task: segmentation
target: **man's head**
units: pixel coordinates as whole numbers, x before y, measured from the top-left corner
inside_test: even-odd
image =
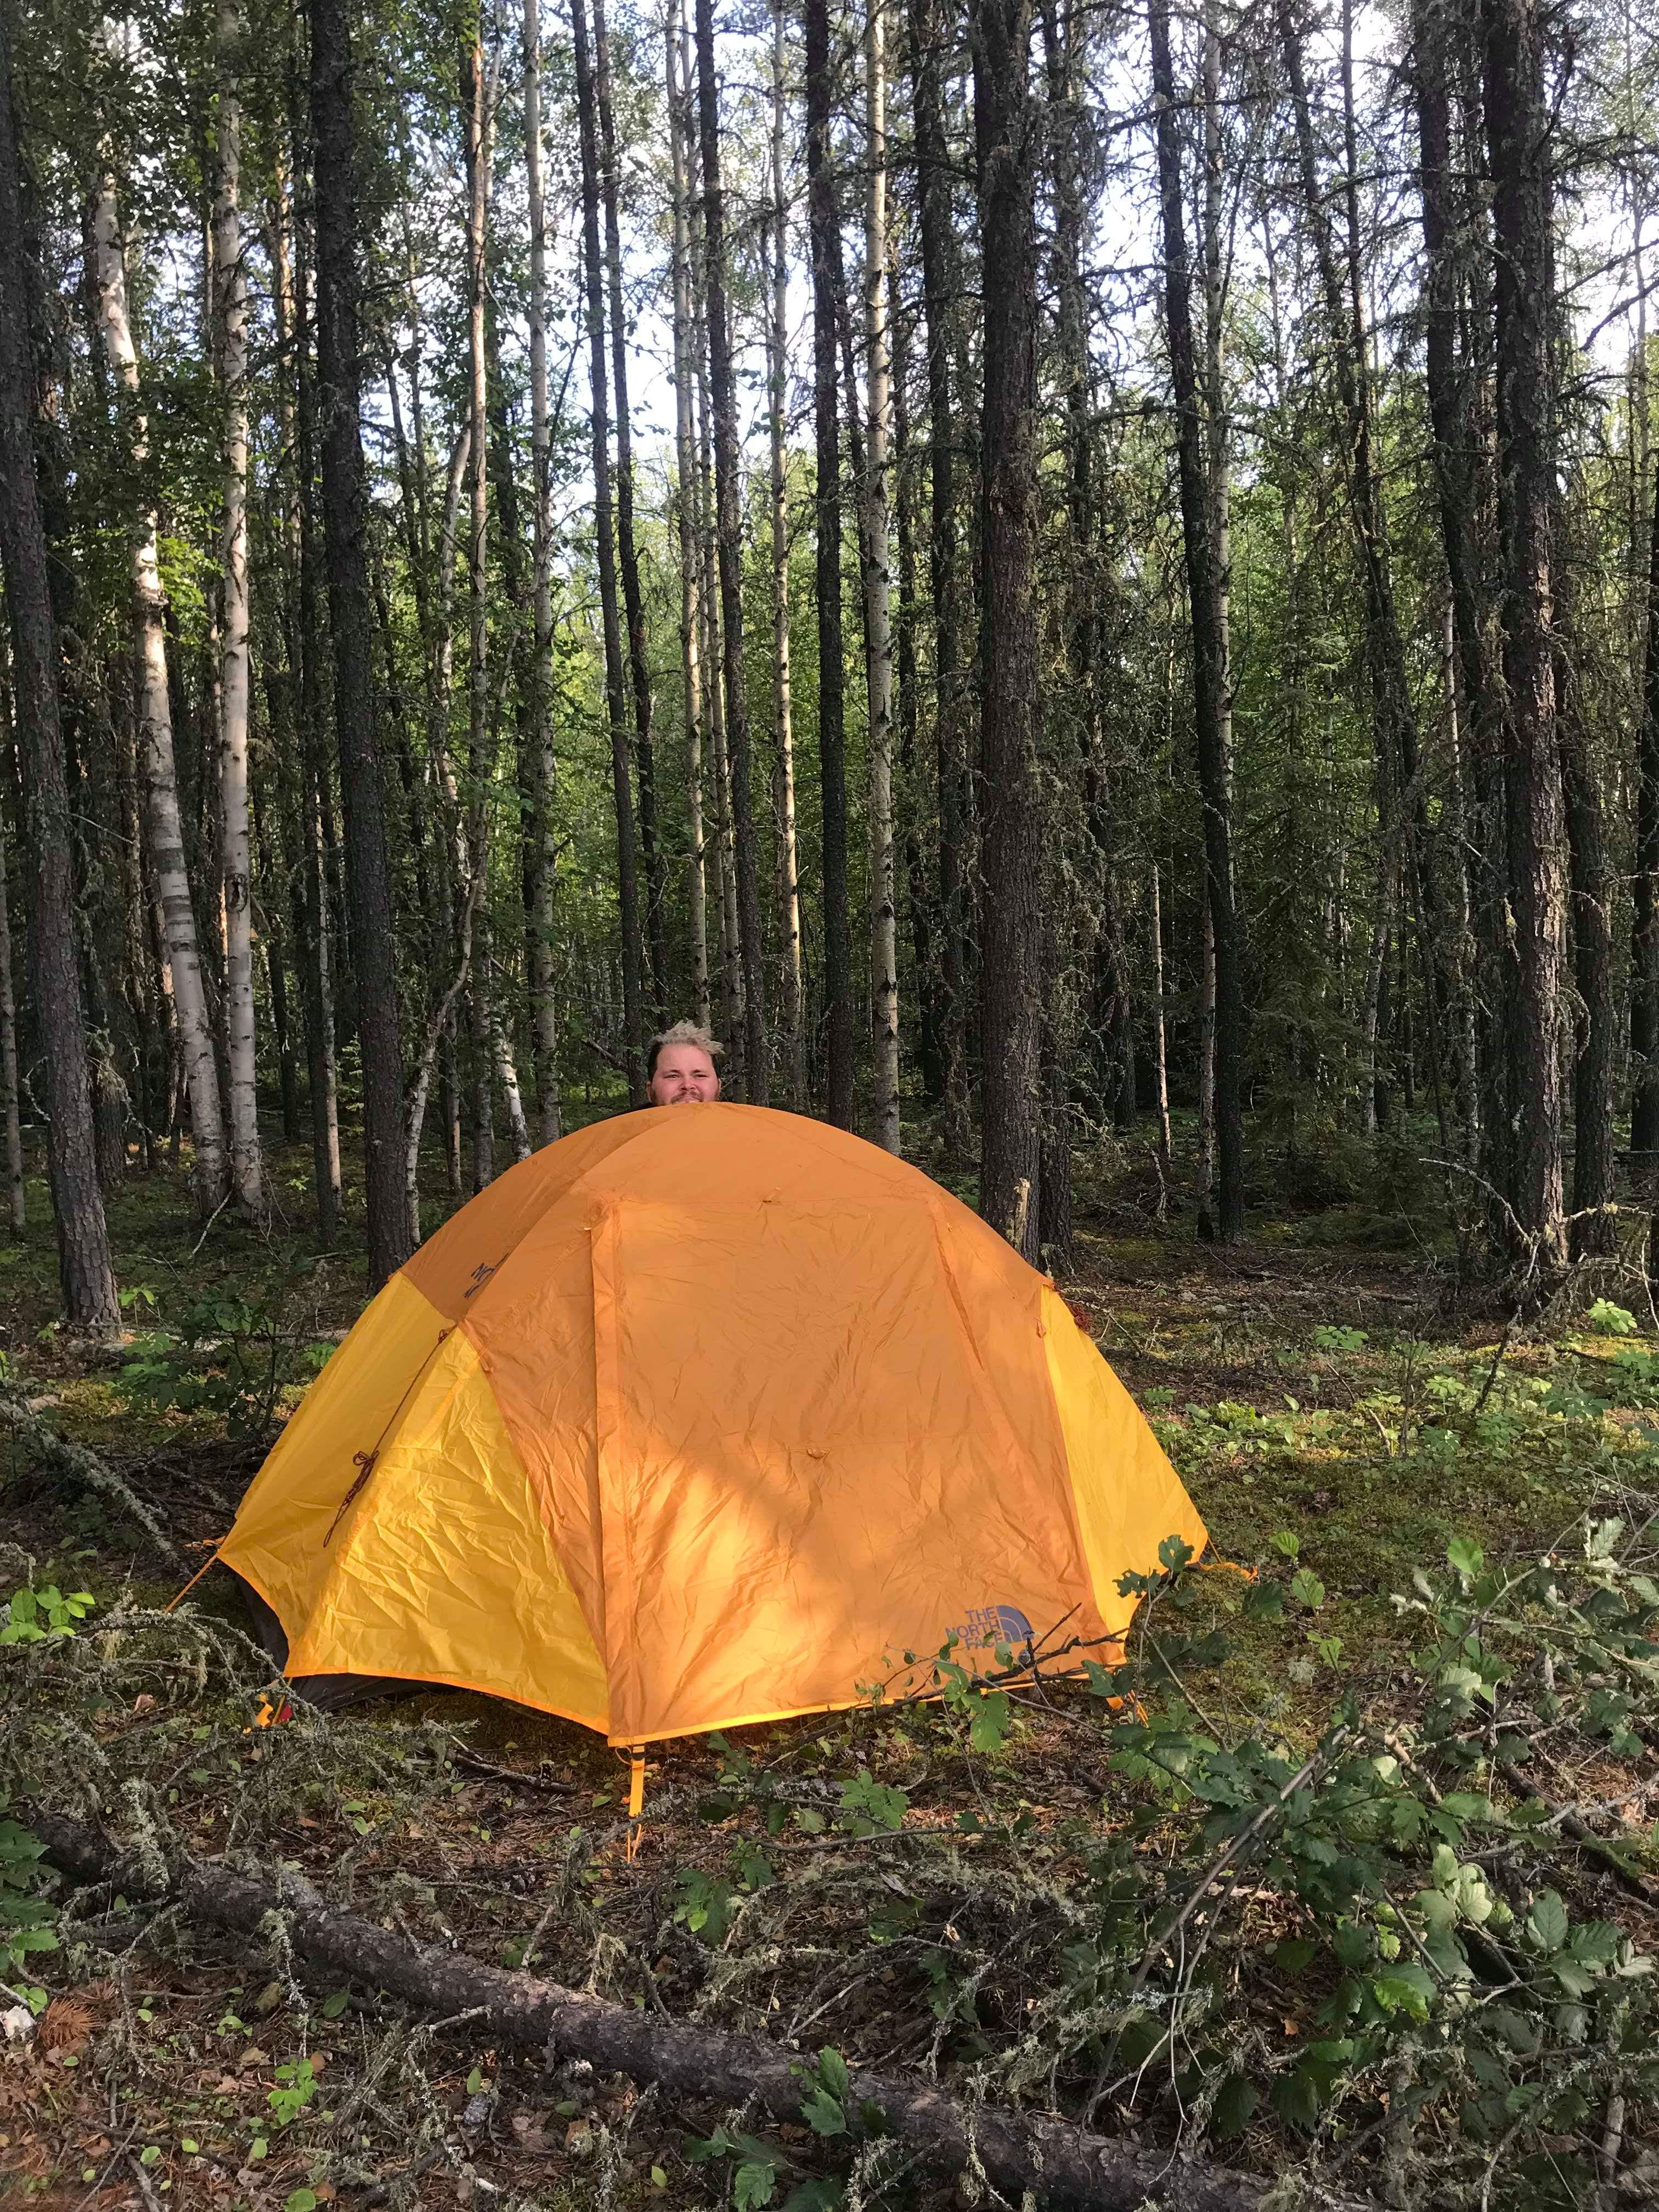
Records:
[[[706,1030],[688,1020],[681,1020],[652,1040],[647,1060],[647,1096],[653,1106],[711,1101],[720,1097],[720,1085],[715,1060],[722,1048]]]

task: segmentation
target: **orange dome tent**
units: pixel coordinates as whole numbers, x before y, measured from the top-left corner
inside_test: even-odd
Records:
[[[319,1376],[256,1478],[219,1555],[272,1607],[288,1637],[290,1677],[343,1674],[468,1686],[574,1719],[623,1745],[852,1705],[911,1653],[931,1656],[954,1631],[966,1663],[988,1663],[995,1644],[1120,1635],[1133,1610],[1118,1577],[1152,1568],[1166,1534],[1202,1547],[1205,1528],[1143,1418],[1054,1290],[980,1219],[920,1172],[856,1138],[793,1115],[718,1103],[623,1115],[538,1152],[461,1209],[380,1292]]]

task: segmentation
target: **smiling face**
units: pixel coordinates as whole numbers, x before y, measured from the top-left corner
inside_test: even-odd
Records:
[[[720,1077],[708,1052],[700,1047],[682,1043],[665,1045],[659,1054],[647,1091],[653,1106],[712,1101],[720,1096]]]

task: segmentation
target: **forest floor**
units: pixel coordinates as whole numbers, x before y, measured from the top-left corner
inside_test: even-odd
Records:
[[[1233,1574],[1168,1560],[1123,1672],[757,1729],[653,1748],[643,1848],[630,1861],[619,1757],[577,1727],[468,1694],[437,1692],[256,1729],[267,1685],[222,1571],[173,1616],[159,1613],[225,1528],[270,1433],[362,1301],[361,1256],[317,1261],[297,1231],[264,1244],[225,1221],[198,1244],[182,1173],[135,1178],[111,1207],[131,1340],[95,1359],[58,1334],[50,1226],[0,1250],[10,1474],[0,1464],[0,1789],[25,1822],[31,1805],[248,1866],[302,1868],[331,1900],[418,1939],[799,2050],[806,2070],[800,2124],[699,2108],[480,2040],[476,2024],[428,2021],[364,1990],[326,1987],[282,1954],[118,1899],[62,1905],[54,1949],[28,1950],[0,1976],[39,2017],[0,2053],[0,2203],[155,2212],[164,2201],[312,2212],[316,2205],[917,2205],[964,2201],[837,2124],[838,2058],[1050,2112],[1250,2174],[1305,2172],[1395,2203],[1633,2204],[1659,2201],[1653,1957],[1659,1953],[1659,1604],[1650,1528],[1659,1498],[1659,1354],[1644,1295],[1626,1278],[1524,1329],[1450,1300],[1451,1266],[1422,1184],[1296,1212],[1264,1203],[1239,1248],[1196,1242],[1189,1208],[1161,1220],[1147,1158],[1109,1148],[1080,1165],[1077,1262],[1062,1287],[1170,1449]],[[1174,1941],[1170,1923],[1255,1807],[1262,1831]],[[95,1452],[114,1486],[40,1453],[41,1427]],[[88,1597],[45,1642],[4,1632],[44,1620],[53,1592]],[[18,1846],[9,1863],[0,1794],[0,1885],[30,1886]]]

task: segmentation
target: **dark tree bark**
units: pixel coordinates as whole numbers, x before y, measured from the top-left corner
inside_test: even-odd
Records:
[[[33,370],[23,238],[21,159],[14,102],[9,15],[0,10],[0,539],[13,636],[15,705],[30,894],[29,952],[35,1015],[45,1054],[49,1169],[65,1315],[76,1326],[110,1334],[118,1328],[119,1314],[95,1153],[88,1055],[74,929],[74,869],[63,736],[58,712],[57,640],[49,592],[46,550],[36,492],[33,436]]]
[[[828,1118],[835,1126],[849,1129],[854,1126],[854,1033],[847,871],[848,854],[842,567],[842,518],[837,370],[836,266],[839,261],[839,216],[830,146],[834,94],[828,0],[805,0],[809,244],[812,270],[816,471],[816,590],[819,682],[818,739],[822,811],[823,910]]]
[[[314,1194],[320,1249],[332,1249],[340,1211],[341,1188],[330,931],[319,787],[327,774],[324,743],[326,651],[317,550],[315,391],[312,362],[310,250],[307,226],[295,216],[292,274],[289,270],[288,196],[279,175],[271,224],[275,317],[287,383],[279,388],[278,416],[287,432],[288,511],[284,525],[286,696],[290,716],[276,757],[287,805],[292,920],[304,1006]],[[295,177],[307,173],[307,117],[296,70],[291,64],[289,106]]]
[[[732,812],[739,936],[744,991],[744,1075],[748,1103],[765,1105],[769,1093],[765,1012],[765,976],[750,774],[750,744],[744,672],[741,558],[742,523],[735,387],[726,286],[726,215],[721,179],[718,88],[714,66],[712,0],[696,0],[695,18],[707,279],[707,313],[714,441],[714,466],[726,741],[732,788]]]
[[[939,909],[942,939],[939,1034],[946,1150],[958,1157],[971,1142],[968,1092],[965,865],[969,817],[968,687],[971,672],[963,665],[963,599],[957,506],[957,444],[959,430],[951,398],[951,354],[959,282],[951,203],[951,169],[943,119],[941,65],[948,22],[939,0],[911,0],[908,27],[916,149],[928,399],[931,513],[929,574],[933,614],[936,769],[939,812]],[[951,0],[948,27],[954,29],[956,4]]]
[[[1583,709],[1575,659],[1576,642],[1565,562],[1557,572],[1555,675],[1560,766],[1569,853],[1573,979],[1577,997],[1573,1063],[1574,1152],[1570,1250],[1572,1259],[1608,1254],[1615,1249],[1613,1086],[1616,1036],[1613,983],[1613,906],[1616,886],[1609,862],[1601,782]]]
[[[1522,1268],[1547,1273],[1564,1261],[1562,1024],[1565,896],[1562,796],[1557,740],[1553,642],[1551,510],[1553,485],[1551,118],[1545,82],[1544,28],[1539,0],[1485,0],[1484,100],[1493,196],[1499,529],[1503,552],[1503,714],[1515,969],[1510,1073],[1513,1098],[1525,1106],[1516,1115],[1510,1256]]]
[[[1224,652],[1221,639],[1191,317],[1190,287],[1167,0],[1158,0],[1151,13],[1152,52],[1165,271],[1164,306],[1177,419],[1177,452],[1184,551],[1193,630],[1193,683],[1198,772],[1204,821],[1207,908],[1212,933],[1215,988],[1214,1109],[1218,1170],[1219,1233],[1224,1242],[1238,1237],[1243,1227],[1243,1139],[1241,1073],[1243,1033],[1242,987],[1231,853],[1231,804],[1222,725]]]
[[[1462,237],[1449,89],[1454,64],[1454,39],[1444,0],[1413,0],[1413,23],[1420,156],[1419,186],[1426,264],[1424,285],[1425,385],[1432,434],[1432,459],[1442,540],[1450,590],[1455,675],[1468,739],[1473,752],[1476,803],[1462,843],[1469,854],[1475,920],[1486,975],[1496,979],[1502,954],[1503,850],[1492,685],[1485,623],[1488,598],[1480,552],[1489,500],[1482,493],[1486,463],[1473,414],[1469,380],[1459,358],[1461,272],[1468,249]],[[1507,1121],[1501,1054],[1482,1055],[1490,1076],[1480,1115],[1483,1128],[1502,1129]]]
[[[630,776],[623,665],[617,584],[609,433],[609,398],[605,344],[605,286],[600,242],[599,166],[595,85],[584,0],[572,0],[582,185],[584,258],[592,399],[592,434],[596,542],[618,856],[618,889],[623,962],[624,1045],[630,1105],[642,1105],[645,1097],[642,951],[635,815]]]
[[[981,656],[982,1013],[981,1213],[1035,1264],[1040,1251],[1040,1145],[1042,1118],[1041,848],[1036,754],[1039,713],[1035,562],[1036,534],[1036,264],[1034,204],[1039,114],[1030,88],[1031,18],[1027,0],[974,0],[970,15],[977,175],[983,266],[1000,275],[987,286],[984,305]]]
[[[334,708],[344,805],[348,889],[362,1073],[369,1279],[377,1289],[410,1255],[403,1176],[403,1084],[392,911],[382,797],[379,783],[363,459],[360,428],[359,274],[349,14],[346,0],[309,0],[312,40],[311,102],[316,206],[319,394],[326,565],[335,677]]]
[[[1631,1142],[1642,1166],[1650,1176],[1659,1151],[1659,468],[1655,471],[1648,581],[1643,702],[1638,745],[1638,784],[1634,879],[1633,980],[1630,1042],[1636,1063]]]
[[[595,87],[599,130],[600,179],[605,225],[616,432],[616,505],[617,542],[634,707],[640,844],[646,889],[645,938],[655,1015],[659,1024],[667,1023],[670,986],[665,878],[658,822],[653,732],[653,697],[640,571],[634,528],[634,479],[618,204],[617,159],[605,0],[592,0]]]

